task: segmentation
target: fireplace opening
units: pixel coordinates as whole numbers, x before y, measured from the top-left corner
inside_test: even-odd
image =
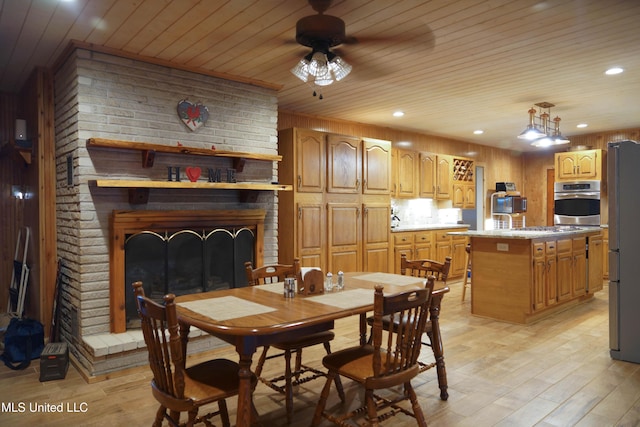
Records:
[[[181,230],[174,232],[165,231],[161,233],[147,230],[128,235],[125,242],[125,284],[125,288],[126,320],[128,328],[140,327],[131,283],[141,280],[146,295],[160,303],[164,294],[171,293],[181,295],[248,286],[243,264],[247,261],[255,262],[255,234],[248,228],[234,229],[219,228],[210,231]]]

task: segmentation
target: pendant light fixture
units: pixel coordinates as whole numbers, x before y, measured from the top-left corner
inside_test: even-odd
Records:
[[[556,105],[547,102],[541,102],[534,105],[540,108],[541,114],[536,116],[537,111],[533,107],[528,110],[529,118],[529,123],[523,132],[518,135],[518,139],[524,139],[530,141],[532,146],[543,147],[547,146],[565,144],[570,142],[567,138],[563,137],[560,131],[560,117],[556,116],[553,120],[553,129],[550,123],[550,109]]]

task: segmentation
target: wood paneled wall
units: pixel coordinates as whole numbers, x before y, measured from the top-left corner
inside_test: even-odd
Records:
[[[24,204],[15,199],[12,194],[12,185],[23,185],[23,171],[26,166],[21,158],[13,148],[15,129],[15,118],[21,118],[21,112],[19,108],[19,97],[15,94],[0,93],[0,190],[0,285],[0,307],[4,312],[8,298],[8,290],[12,274],[12,263],[14,256],[18,229],[23,225],[23,210]]]
[[[54,111],[52,77],[46,69],[38,68],[31,74],[20,95],[0,94],[0,140],[3,144],[0,159],[0,175],[2,192],[0,198],[1,229],[0,246],[0,304],[5,310],[18,232],[21,227],[29,227],[31,231],[27,259],[30,271],[25,307],[26,316],[40,320],[48,326],[51,314],[56,273],[55,176],[53,125]],[[27,138],[32,142],[33,148],[30,165],[26,163],[22,157],[13,149],[15,122],[17,118],[25,119],[27,123]],[[14,198],[10,188],[15,185],[23,186],[31,195],[29,199],[19,200]],[[22,260],[22,252],[18,258]]]

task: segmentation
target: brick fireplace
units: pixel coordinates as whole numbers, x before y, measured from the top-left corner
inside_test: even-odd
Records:
[[[277,155],[277,97],[274,89],[180,70],[83,48],[75,48],[65,53],[55,74],[57,249],[63,264],[60,309],[61,338],[70,344],[71,358],[87,378],[102,377],[112,372],[147,363],[146,349],[140,331],[127,330],[122,318],[125,285],[121,256],[113,253],[127,233],[138,228],[131,224],[187,228],[200,225],[207,220],[212,227],[247,227],[257,232],[256,261],[277,262],[277,191],[258,191],[256,197],[247,198],[238,190],[184,189],[151,188],[145,203],[132,205],[127,188],[101,188],[90,184],[98,179],[166,181],[168,168],[200,167],[225,170],[234,167],[233,159],[219,157],[184,156],[167,153],[157,154],[152,168],[141,165],[140,151],[88,148],[86,142],[90,137],[155,144]],[[277,162],[247,159],[242,170],[237,173],[238,182],[277,182]],[[180,121],[175,108],[183,98],[201,103],[209,107],[210,117],[204,126],[193,132]],[[195,331],[190,335],[197,338],[189,346],[189,352],[203,351],[223,345],[220,341]],[[116,233],[112,234],[114,224],[119,224]]]

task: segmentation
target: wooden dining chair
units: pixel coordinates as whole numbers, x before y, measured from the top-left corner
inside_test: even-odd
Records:
[[[274,390],[285,395],[287,418],[288,422],[291,422],[293,411],[293,387],[321,377],[326,377],[326,373],[302,363],[302,352],[303,348],[322,344],[327,354],[331,354],[330,341],[334,339],[333,322],[328,322],[325,328],[314,327],[314,331],[301,338],[276,343],[271,345],[282,352],[267,356],[270,346],[264,346],[256,367],[255,373],[260,381]],[[283,282],[286,277],[294,277],[300,281],[300,260],[295,259],[293,265],[279,264],[269,265],[253,268],[251,261],[245,262],[245,267],[248,283],[253,286],[271,283]],[[261,374],[266,360],[285,356],[285,375],[272,378],[266,378]],[[338,377],[335,382],[341,400],[346,401],[342,385]],[[291,368],[291,358],[293,352],[296,356],[294,369]]]
[[[421,343],[431,348],[434,357],[434,361],[429,363],[419,360],[420,368],[420,372],[426,371],[435,367],[436,369],[440,391],[440,396],[442,400],[448,400],[448,384],[444,356],[443,346],[440,328],[440,315],[442,299],[451,290],[446,286],[433,290],[429,311],[430,313],[425,330],[428,340]],[[451,262],[451,257],[446,257],[445,262],[439,262],[427,259],[415,260],[407,260],[405,254],[401,254],[401,274],[417,277],[427,277],[432,274],[436,282],[440,282],[444,285],[448,276]],[[366,319],[368,324],[371,327],[373,323],[373,316]],[[385,319],[384,325],[388,324],[389,319]]]
[[[153,426],[160,427],[165,419],[173,425],[179,425],[181,412],[188,412],[188,419],[184,425],[191,426],[197,423],[204,422],[210,425],[209,419],[216,415],[220,416],[223,426],[230,426],[229,418],[225,399],[237,395],[239,387],[238,364],[228,359],[214,359],[185,368],[186,350],[186,334],[180,337],[174,294],[164,296],[162,305],[155,302],[145,296],[142,282],[135,282],[133,286],[144,337],[149,356],[149,364],[153,373],[153,379],[151,383],[153,396],[160,404]],[[218,410],[198,417],[199,408],[205,405],[218,402]],[[252,388],[258,383],[254,375],[252,379]]]
[[[428,259],[408,260],[405,253],[401,254],[401,255],[400,273],[403,275],[410,275],[410,276],[426,278],[430,275],[435,275],[436,280],[446,284],[451,265],[452,258],[449,256],[446,257],[444,262],[440,262]]]
[[[373,337],[372,342],[338,351],[324,357],[323,364],[328,370],[327,380],[324,386],[312,420],[312,426],[317,426],[323,417],[339,425],[347,425],[346,421],[365,414],[367,425],[378,426],[380,422],[400,412],[415,418],[419,426],[426,426],[426,422],[411,381],[420,371],[418,360],[421,344],[421,338],[427,323],[434,280],[432,275],[427,281],[427,285],[424,289],[411,290],[388,296],[383,295],[383,285],[375,285],[374,304]],[[362,385],[365,389],[365,405],[340,416],[326,412],[325,408],[333,379],[338,376],[344,376]],[[395,390],[394,394],[385,393],[385,398],[375,392],[379,390],[392,388],[403,385],[403,391]],[[384,324],[384,318],[397,318],[401,321]],[[411,404],[411,410],[399,404],[408,399]]]

